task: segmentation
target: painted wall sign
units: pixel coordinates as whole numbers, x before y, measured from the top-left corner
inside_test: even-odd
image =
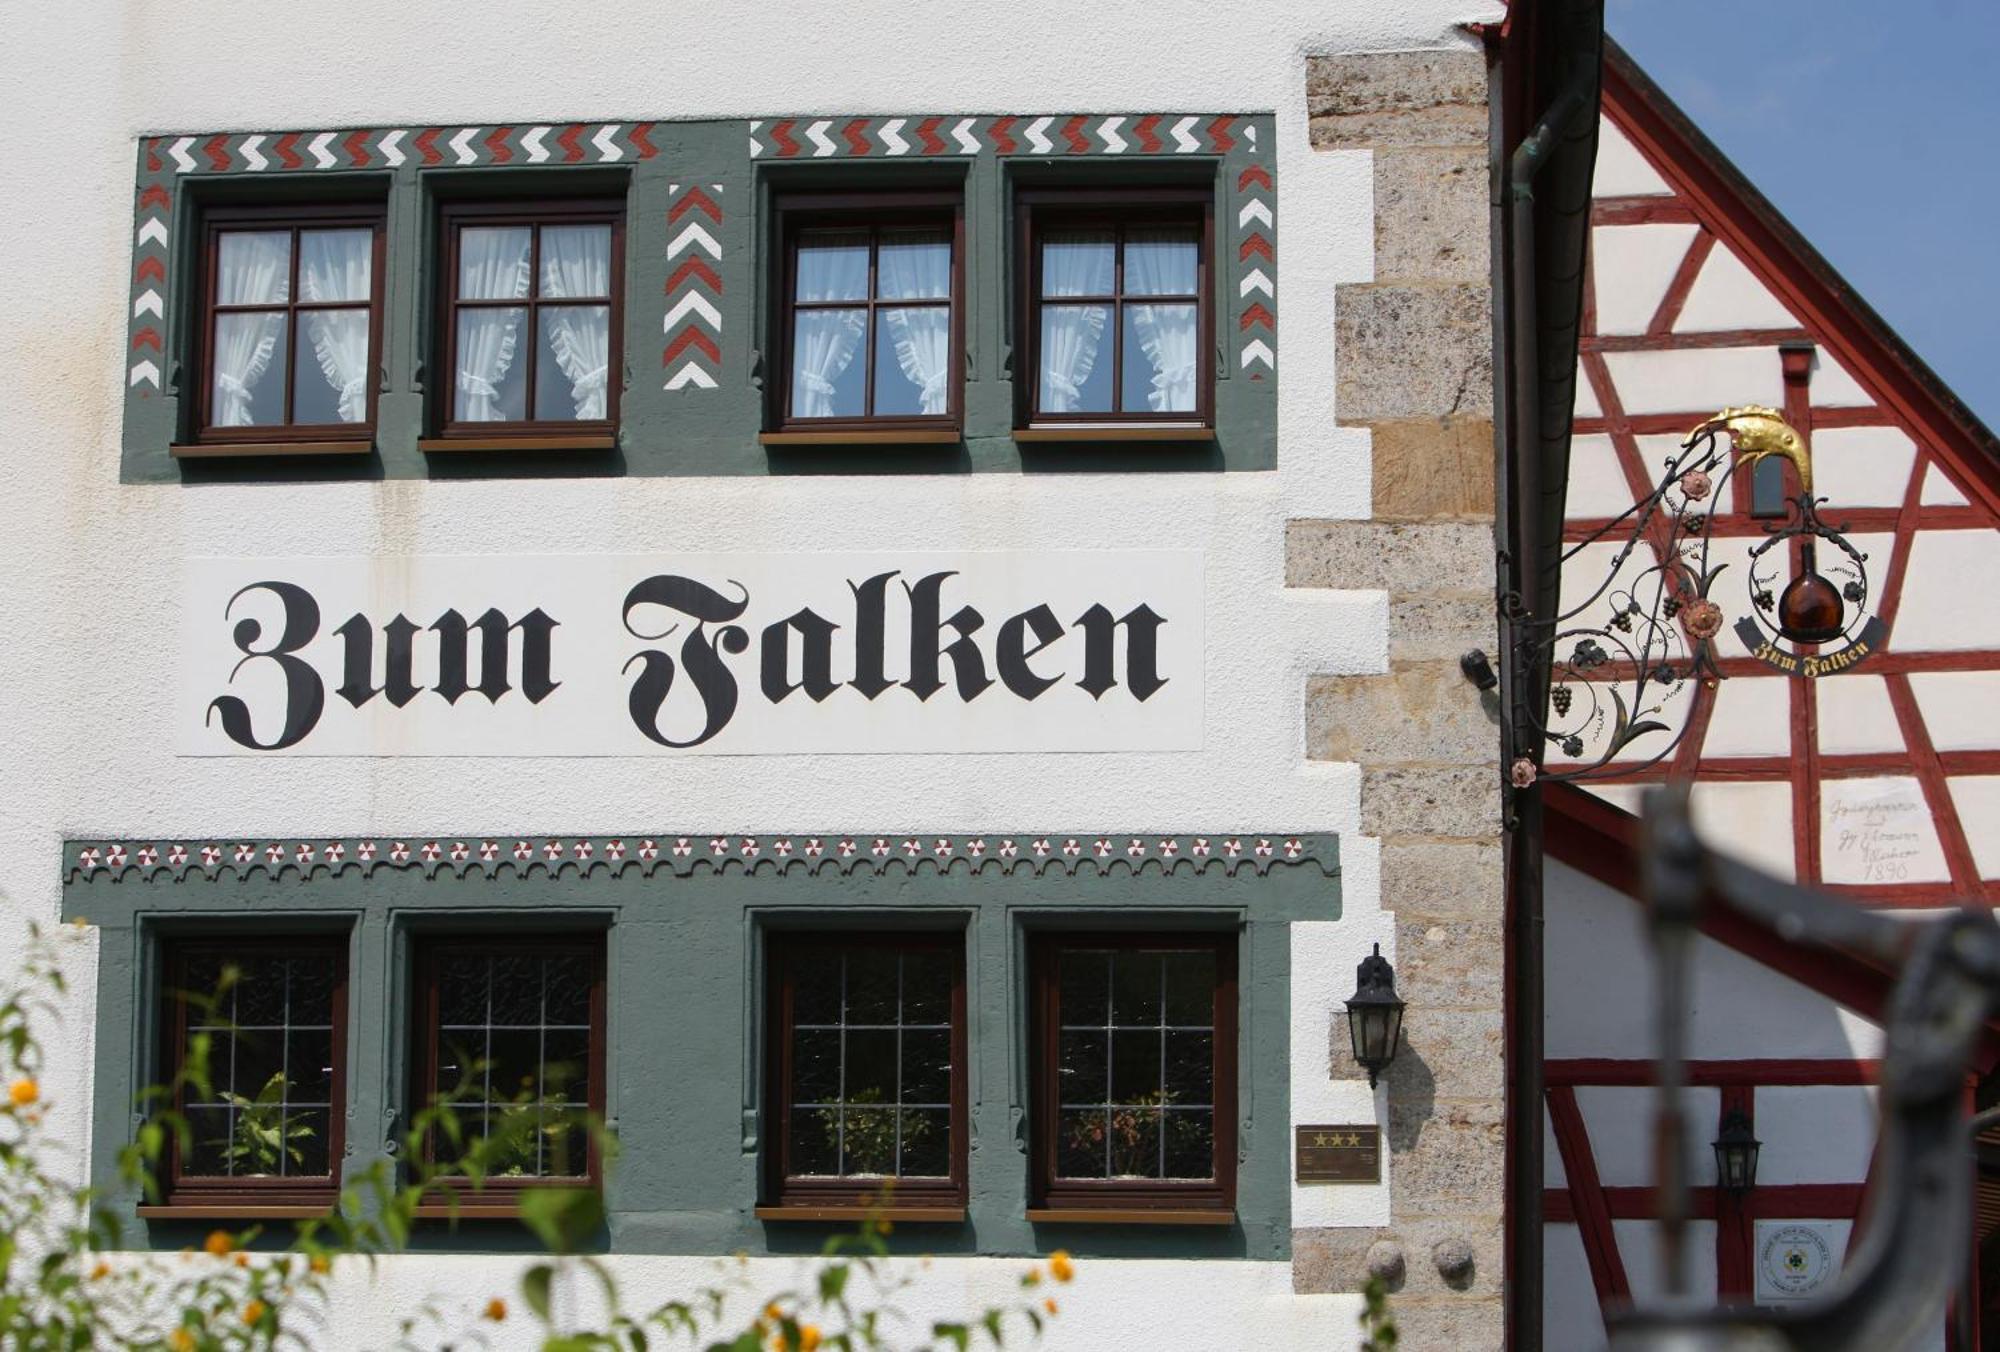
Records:
[[[915,753],[1196,750],[1203,742],[1202,555],[1196,550],[954,553],[190,559],[186,566],[177,747],[182,755],[462,756],[605,756],[674,753]]]
[[[1821,1293],[1838,1273],[1840,1245],[1826,1223],[1759,1222],[1756,1227],[1757,1259],[1756,1298],[1761,1301],[1792,1301],[1808,1299]]]
[[[1376,1124],[1300,1126],[1295,1127],[1296,1182],[1302,1184],[1377,1183],[1381,1181],[1379,1128]]]

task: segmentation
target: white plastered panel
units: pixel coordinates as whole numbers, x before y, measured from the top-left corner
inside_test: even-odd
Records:
[[[1864,407],[1874,404],[1874,398],[1849,372],[1840,362],[1825,351],[1821,350],[1815,354],[1809,385],[1811,401],[1815,407]]]
[[[1546,1347],[1563,1349],[1567,1352],[1601,1352],[1607,1346],[1607,1336],[1588,1261],[1577,1225],[1569,1223],[1548,1223],[1543,1230],[1544,1274],[1544,1338]]]
[[[1646,331],[1699,228],[1689,224],[1640,224],[1596,227],[1592,232],[1592,273],[1595,289],[1597,332],[1604,334],[1637,334]]]
[[[1570,469],[1566,487],[1565,510],[1569,519],[1591,519],[1615,517],[1633,506],[1633,497],[1609,435],[1587,434],[1572,437]]]
[[[1672,189],[1615,124],[1607,118],[1600,121],[1598,150],[1593,181],[1593,194],[1599,197],[1670,195]]]
[[[1690,800],[1695,826],[1710,844],[1735,858],[1781,878],[1791,879],[1795,874],[1791,787],[1787,782],[1710,782],[1697,782],[1692,788]]]
[[[1973,855],[1975,865],[1983,878],[2000,877],[2000,776],[1965,776],[1948,778],[1947,784]]]
[[[1719,682],[1714,693],[1715,704],[1703,746],[1703,756],[1783,756],[1791,753],[1790,720],[1790,680],[1776,676],[1768,678],[1735,678]]]
[[[1903,751],[1906,747],[1890,701],[1885,680],[1878,676],[1850,672],[1817,679],[1814,685],[1817,701],[1819,748],[1823,754],[1861,754]]]
[[[1655,1185],[1653,1125],[1658,1102],[1653,1087],[1578,1086],[1575,1091],[1578,1107],[1586,1127],[1599,1180],[1605,1187]],[[1682,1102],[1696,1133],[1689,1143],[1686,1161],[1690,1181],[1696,1186],[1712,1186],[1715,1181],[1714,1160],[1703,1125],[1720,1121],[1720,1090],[1698,1087],[1686,1089]]]
[[[1933,749],[1941,752],[2000,749],[2000,671],[1974,671],[1966,672],[1912,673],[1908,678]]]
[[[1919,502],[1925,506],[1967,506],[1967,499],[1942,468],[1934,463],[1929,466]]]
[[[1814,491],[1827,499],[1831,507],[1900,507],[1906,496],[1915,456],[1915,444],[1899,429],[1891,427],[1824,428],[1811,434]]]
[[[1915,534],[1893,640],[1899,650],[1957,651],[2000,647],[2000,605],[1989,604],[1990,588],[2000,576],[2000,533],[1990,530],[1929,530]]]
[[[1667,1297],[1659,1224],[1649,1220],[1613,1220],[1612,1227],[1635,1303],[1657,1303]],[[1686,1293],[1699,1303],[1713,1303],[1717,1289],[1716,1254],[1716,1221],[1698,1220],[1688,1223],[1685,1237],[1686,1267]]]
[[[1761,282],[1726,244],[1719,243],[1711,251],[1688,294],[1674,328],[1678,333],[1743,329],[1772,329],[1797,327],[1797,321],[1788,308]]]
[[[1776,347],[1752,347],[1606,353],[1604,357],[1625,410],[1629,413],[1691,413],[1699,418],[1722,408],[1752,403],[1780,406],[1784,400],[1780,358]]]
[[[1920,782],[1911,776],[1858,779],[1825,779],[1820,786],[1821,857],[1823,876],[1830,883],[1893,884],[1948,880],[1949,871]]]
[[[1755,1132],[1763,1143],[1758,1170],[1758,1184],[1857,1183],[1866,1177],[1877,1133],[1874,1089],[1866,1086],[1760,1086],[1755,1092]]]

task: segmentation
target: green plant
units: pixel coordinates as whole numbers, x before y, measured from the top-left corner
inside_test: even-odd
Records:
[[[193,1352],[314,1345],[312,1330],[323,1325],[335,1264],[358,1257],[368,1263],[407,1248],[423,1207],[455,1208],[493,1177],[521,1167],[523,1145],[561,1116],[564,1130],[585,1129],[606,1161],[615,1158],[616,1142],[603,1124],[571,1110],[529,1101],[487,1133],[470,1131],[449,1094],[423,1107],[400,1142],[401,1172],[382,1160],[354,1173],[336,1206],[295,1226],[287,1243],[274,1250],[259,1228],[213,1231],[201,1247],[175,1256],[120,1251],[119,1207],[51,1167],[38,1028],[60,1017],[65,988],[60,949],[82,937],[70,928],[53,935],[31,925],[19,972],[0,991],[0,1300],[0,1347],[35,1352],[114,1348]],[[889,1220],[872,1215],[855,1235],[830,1240],[801,1286],[772,1293],[756,1291],[741,1260],[697,1292],[629,1310],[608,1266],[585,1250],[606,1221],[600,1195],[592,1188],[546,1187],[527,1191],[519,1201],[521,1219],[547,1252],[523,1268],[515,1290],[546,1352],[647,1351],[663,1343],[718,1352],[850,1352],[916,1345],[959,1349],[1040,1333],[1056,1304],[1034,1298],[1045,1275],[1039,1265],[1023,1273],[1019,1301],[917,1331],[891,1305],[908,1281],[888,1255]],[[209,1032],[196,1032],[177,1077],[140,1094],[144,1122],[118,1159],[121,1181],[149,1200],[160,1200],[160,1172],[170,1153],[192,1149],[192,1132],[177,1105],[189,1096],[210,1103]],[[401,1320],[405,1347],[484,1344],[483,1329],[511,1317],[509,1301],[496,1295],[483,1301],[438,1297]],[[249,1138],[231,1136],[253,1166],[296,1150],[267,1085],[235,1106],[261,1125]],[[556,1293],[577,1280],[600,1285],[607,1314],[586,1327],[559,1318]],[[1070,1260],[1059,1252],[1048,1261],[1048,1277],[1068,1281]]]
[[[1357,1352],[1390,1352],[1398,1346],[1399,1334],[1389,1303],[1386,1285],[1382,1278],[1371,1276],[1363,1287],[1364,1306],[1359,1318],[1364,1337]]]
[[[285,1111],[287,1081],[283,1072],[274,1073],[253,1098],[224,1090],[220,1097],[235,1109],[230,1137],[216,1142],[233,1175],[280,1174],[286,1161],[297,1167],[305,1162],[302,1144],[316,1135],[309,1123],[297,1116],[287,1117]]]

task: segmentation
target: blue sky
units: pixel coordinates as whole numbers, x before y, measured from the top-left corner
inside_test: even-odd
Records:
[[[1608,31],[1985,422],[2000,429],[2000,4],[1992,0],[1607,0]]]

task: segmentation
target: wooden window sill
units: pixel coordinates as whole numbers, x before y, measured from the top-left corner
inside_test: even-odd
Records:
[[[1141,1225],[1228,1226],[1236,1222],[1234,1210],[1143,1208],[1029,1208],[1025,1218],[1032,1224]]]
[[[612,434],[580,434],[576,435],[534,435],[491,437],[455,437],[421,438],[416,445],[424,453],[494,452],[602,451],[617,449],[617,437]]]
[[[962,432],[954,427],[918,428],[897,428],[808,431],[804,430],[768,432],[760,433],[760,443],[767,446],[956,445],[962,441]]]
[[[781,1222],[858,1222],[872,1217],[897,1222],[962,1223],[968,1215],[964,1205],[895,1205],[873,1208],[861,1205],[759,1205],[754,1208],[754,1214],[759,1220]]]
[[[337,1204],[338,1198],[331,1194],[320,1204],[295,1202],[279,1203],[180,1202],[161,1204],[142,1204],[135,1209],[141,1219],[167,1220],[268,1220],[309,1219],[322,1216]]]
[[[1013,436],[1017,442],[1034,443],[1160,442],[1211,443],[1216,439],[1214,428],[1170,425],[1154,426],[1129,424],[1125,425],[1034,426],[1014,429]]]
[[[169,446],[170,456],[179,459],[262,457],[297,457],[351,455],[367,455],[375,449],[372,439],[355,439],[317,441],[229,442],[174,444]]]

